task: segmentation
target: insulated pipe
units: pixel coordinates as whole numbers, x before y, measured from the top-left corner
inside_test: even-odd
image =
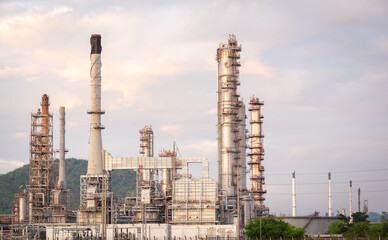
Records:
[[[246,118],[245,105],[242,100],[241,102],[241,106],[238,111],[238,116],[241,121],[238,126],[238,134],[240,146],[239,161],[240,161],[239,165],[240,165],[239,169],[240,179],[239,185],[241,189],[246,189],[246,174],[247,170],[246,155]]]
[[[350,180],[349,195],[349,209],[350,223],[353,223],[352,210],[352,181]]]
[[[101,49],[102,51],[101,42],[101,35],[97,34],[93,34],[90,39],[91,45],[91,53],[90,57],[91,63],[91,68],[90,72],[91,80],[91,110],[87,113],[91,115],[90,133],[89,154],[87,175],[99,174],[103,174],[102,148],[101,130],[105,128],[101,124],[101,114],[105,113],[101,109]]]
[[[65,167],[65,107],[61,106],[59,109],[59,122],[60,140],[59,159],[59,174],[57,186],[59,187],[66,188],[66,184]]]
[[[328,216],[331,217],[332,215],[332,201],[331,186],[331,172],[329,172],[328,175]]]
[[[244,224],[245,226],[248,225],[251,219],[251,210],[252,200],[250,196],[248,195],[244,195],[246,196],[243,196],[244,215]]]
[[[49,106],[50,106],[49,102],[49,98],[47,94],[45,94],[42,96],[42,100],[41,105],[42,110],[41,112],[44,117],[42,119],[42,134],[47,135],[49,132]],[[47,139],[49,138],[46,138],[47,142],[48,141]]]
[[[26,196],[23,196],[19,197],[19,221],[22,222],[26,220],[27,214],[27,203]]]
[[[168,187],[170,183],[171,175],[171,170],[169,169],[163,169],[162,172],[162,190],[167,197],[167,195]]]
[[[296,192],[295,175],[295,171],[293,171],[292,174],[292,216],[295,217],[296,215]]]

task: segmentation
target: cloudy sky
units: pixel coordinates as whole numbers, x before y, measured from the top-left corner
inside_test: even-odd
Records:
[[[268,191],[266,203],[274,214],[291,214],[291,172],[295,169],[297,177],[297,215],[306,215],[318,211],[322,214],[327,213],[327,172],[332,171],[333,210],[349,209],[348,198],[349,179],[354,181],[354,194],[353,209],[357,209],[356,188],[361,187],[361,201],[368,200],[370,211],[388,211],[388,181],[388,4],[386,0],[316,1],[139,1],[1,1],[0,6],[0,173],[6,173],[29,162],[30,113],[38,109],[43,93],[50,95],[51,110],[54,114],[54,148],[58,148],[58,107],[65,106],[67,115],[66,146],[69,150],[67,157],[88,159],[89,116],[85,113],[90,107],[89,65],[90,34],[102,33],[103,52],[102,87],[103,107],[106,112],[102,121],[106,128],[103,132],[103,146],[114,156],[137,156],[139,149],[139,129],[146,125],[153,125],[156,150],[169,149],[175,140],[183,156],[206,156],[210,162],[211,177],[216,179],[216,56],[217,43],[226,41],[228,34],[234,33],[242,45],[240,93],[246,102],[253,94],[265,101],[264,114],[266,186]]]

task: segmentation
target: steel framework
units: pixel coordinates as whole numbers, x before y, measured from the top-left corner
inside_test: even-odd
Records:
[[[53,171],[53,165],[54,161],[53,156],[53,134],[52,125],[53,117],[51,113],[49,113],[49,98],[45,93],[42,97],[41,107],[42,111],[38,109],[37,113],[31,113],[31,123],[30,146],[30,171],[29,186],[28,190],[29,194],[29,222],[34,223],[48,221],[49,213],[50,192],[55,187],[55,181]]]

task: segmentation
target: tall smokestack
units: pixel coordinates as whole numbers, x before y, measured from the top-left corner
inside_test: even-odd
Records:
[[[352,212],[352,181],[350,180],[349,195],[349,202],[350,206],[349,204],[349,209],[350,223],[354,222],[353,221]]]
[[[87,113],[91,115],[90,134],[89,155],[87,175],[98,174],[103,174],[102,149],[102,145],[101,130],[105,128],[101,124],[101,114],[105,114],[101,109],[101,49],[102,51],[101,42],[101,35],[97,34],[93,34],[90,39],[91,45],[91,56],[90,54],[91,66],[90,74],[91,76],[91,110]]]
[[[292,174],[292,216],[295,217],[296,215],[296,190],[295,175],[295,171],[293,171]]]
[[[66,188],[66,184],[65,165],[65,107],[61,106],[59,109],[59,122],[60,140],[59,159],[59,174],[57,186],[59,187]]]
[[[329,172],[328,175],[328,216],[331,217],[332,215],[332,201],[331,186],[331,172]]]
[[[361,212],[360,199],[361,191],[359,186],[358,191],[358,212]]]

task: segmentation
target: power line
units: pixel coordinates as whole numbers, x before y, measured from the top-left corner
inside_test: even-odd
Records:
[[[331,173],[339,174],[348,173],[352,173],[367,172],[384,171],[388,171],[388,168],[384,169],[379,169],[361,170],[343,171],[331,171]],[[317,175],[326,174],[329,172],[313,172],[309,173],[307,172],[303,173],[297,173],[297,175]],[[290,173],[266,173],[266,175],[291,175],[291,171]]]
[[[310,195],[319,194],[323,194],[327,195],[327,192],[306,192],[302,193],[297,193],[297,195]],[[275,193],[267,192],[267,195],[290,195],[293,193],[289,192],[279,193]],[[362,192],[368,192],[388,192],[388,190],[367,190]],[[342,194],[346,193],[346,194],[350,193],[347,191],[343,191],[345,192],[332,192],[332,194]]]
[[[379,182],[388,181],[388,179],[382,179],[378,180],[373,180],[357,181],[353,181],[353,183],[357,183],[374,182]],[[296,185],[326,185],[329,183],[325,182],[317,182],[313,183],[299,183]],[[273,184],[266,184],[266,186],[270,186],[285,185],[293,185],[290,183],[275,183]],[[331,182],[331,184],[345,184],[350,183],[347,181],[343,181],[339,182]]]

